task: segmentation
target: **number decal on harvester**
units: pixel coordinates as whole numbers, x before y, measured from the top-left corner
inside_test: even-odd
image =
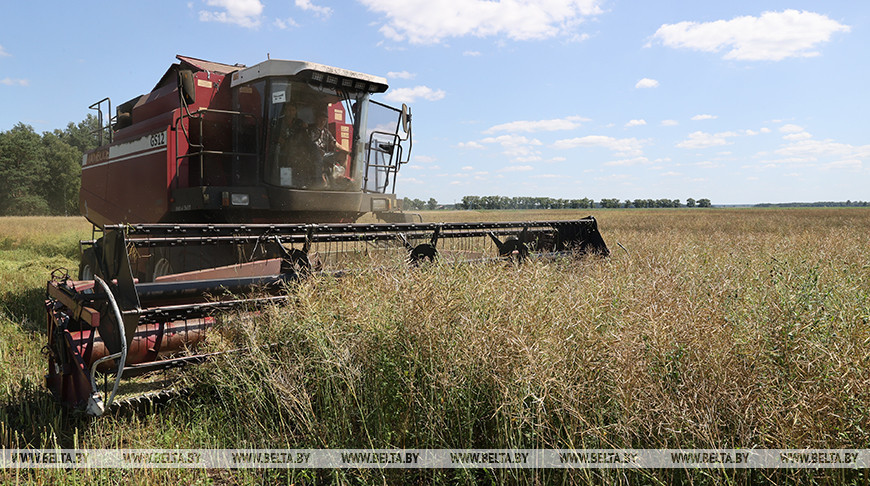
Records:
[[[166,132],[159,132],[150,136],[150,146],[153,147],[162,146],[166,144]]]

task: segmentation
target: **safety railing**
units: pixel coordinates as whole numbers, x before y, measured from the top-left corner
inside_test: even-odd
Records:
[[[254,122],[250,125],[254,128],[254,139],[251,143],[256,146],[259,130],[257,118],[253,114],[234,111],[202,108],[194,112],[186,111],[174,121],[173,130],[175,134],[175,187],[180,188],[178,173],[181,163],[185,159],[198,162],[198,180],[201,185],[207,180],[205,161],[207,156],[214,156],[218,158],[236,157],[240,159],[252,159],[253,173],[246,172],[247,177],[254,176],[253,180],[259,180],[258,153],[220,150],[210,150],[205,146],[206,134],[204,127],[206,115],[226,116],[232,119],[226,121],[226,125],[231,134],[233,129],[238,129],[238,118],[249,118]],[[186,153],[179,153],[179,138],[183,134],[187,149]],[[233,178],[229,177],[229,185],[233,185]],[[236,136],[245,136],[237,132]],[[197,132],[192,132],[196,126]]]

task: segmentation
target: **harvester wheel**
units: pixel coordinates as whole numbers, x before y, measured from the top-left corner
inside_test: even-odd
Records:
[[[94,248],[86,248],[83,252],[81,261],[79,267],[79,280],[93,280],[96,267],[96,257]]]

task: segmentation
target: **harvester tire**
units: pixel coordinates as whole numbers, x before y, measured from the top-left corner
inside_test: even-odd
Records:
[[[83,252],[81,261],[79,267],[79,274],[78,276],[79,280],[93,280],[94,278],[95,270],[97,265],[96,260],[95,252],[94,248],[86,248]]]

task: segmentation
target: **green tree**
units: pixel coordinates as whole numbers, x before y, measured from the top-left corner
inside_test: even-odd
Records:
[[[61,215],[70,215],[78,213],[78,205],[81,171],[81,164],[82,152],[66,143],[53,133],[44,133],[42,139],[42,146],[47,167],[50,177],[50,181],[43,194],[52,214]]]
[[[19,123],[10,130],[0,133],[0,181],[4,181],[0,189],[0,215],[21,215],[48,214],[50,210],[44,194],[50,180],[48,166],[45,159],[40,136],[28,125]]]
[[[690,208],[693,207],[695,207],[695,203],[696,203],[695,199],[691,198],[687,198],[686,202],[686,206]]]
[[[711,207],[711,203],[710,199],[704,198],[697,200],[697,203],[698,207]]]
[[[92,114],[88,114],[85,119],[77,124],[70,122],[64,130],[55,129],[54,134],[62,141],[78,150],[82,154],[98,147],[97,136],[93,133],[99,129],[98,119]]]
[[[430,210],[435,210],[437,207],[437,203],[436,199],[432,198],[430,198],[427,203],[427,208]]]

